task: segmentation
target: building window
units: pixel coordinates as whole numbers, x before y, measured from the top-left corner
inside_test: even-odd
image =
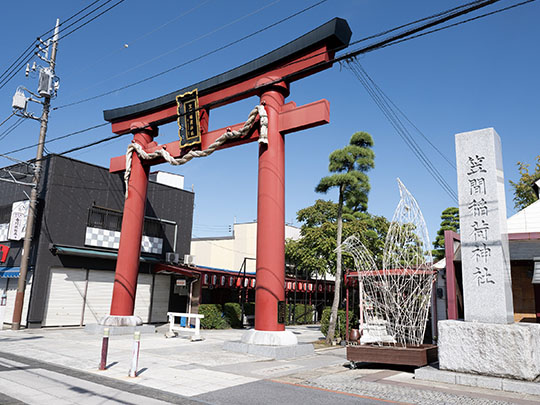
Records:
[[[87,225],[89,227],[117,231],[121,230],[122,217],[122,213],[118,211],[94,206],[89,209]]]
[[[116,231],[120,232],[122,223],[122,212],[101,207],[94,206],[89,209],[88,216],[87,227]],[[158,220],[146,218],[144,222],[143,235],[150,237],[165,238],[165,234],[164,225]],[[11,213],[11,205],[9,213],[10,216]],[[9,223],[9,216],[7,221]]]
[[[163,238],[165,237],[164,232],[163,226],[161,222],[157,220],[147,219],[145,219],[144,224],[143,233],[145,236]]]

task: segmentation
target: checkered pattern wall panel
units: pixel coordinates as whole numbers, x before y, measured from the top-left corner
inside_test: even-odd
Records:
[[[155,237],[151,237],[145,236],[143,234],[141,245],[141,251],[147,253],[160,254],[162,253],[163,245],[163,239]]]
[[[0,242],[7,241],[8,239],[9,222],[4,224],[0,224]]]
[[[91,227],[86,227],[85,245],[114,249],[118,249],[120,240],[120,232]],[[161,254],[163,249],[163,238],[143,236],[141,246],[141,251],[145,253]]]
[[[106,248],[117,249],[119,248],[120,236],[120,232],[91,227],[86,227],[85,245],[89,246],[93,246]]]

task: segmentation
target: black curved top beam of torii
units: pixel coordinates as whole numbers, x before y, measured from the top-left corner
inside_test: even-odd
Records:
[[[207,110],[255,95],[260,89],[254,85],[261,77],[272,76],[283,78],[289,83],[330,67],[335,53],[347,47],[352,33],[346,20],[339,18],[335,18],[308,33],[262,56],[229,71],[163,96],[132,105],[104,111],[104,119],[112,123],[112,132],[119,134],[130,132],[130,123],[137,121],[145,121],[152,125],[159,125],[174,121],[177,117],[176,96],[197,89],[199,97],[199,105],[201,110]]]

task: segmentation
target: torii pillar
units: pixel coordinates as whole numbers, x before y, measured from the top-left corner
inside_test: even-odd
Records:
[[[268,144],[259,145],[257,255],[255,329],[246,333],[242,338],[242,342],[266,345],[291,345],[297,342],[296,336],[285,330],[285,263],[284,254],[285,232],[285,210],[284,187],[285,182],[284,135],[329,123],[329,102],[323,99],[297,108],[295,102],[283,103],[288,94],[290,83],[331,67],[335,52],[348,46],[351,35],[347,21],[337,18],[261,57],[215,77],[170,94],[130,106],[104,111],[104,118],[112,124],[112,131],[117,134],[134,133],[134,139],[148,154],[164,147],[174,159],[187,154],[186,148],[181,149],[178,141],[157,145],[153,140],[159,126],[179,119],[176,96],[198,89],[198,101],[201,124],[200,149],[205,151],[227,128],[208,132],[209,110],[258,95],[268,114]],[[133,314],[137,279],[149,166],[162,163],[162,159],[141,162],[134,154],[132,171],[128,186],[128,198],[125,205],[110,316],[103,319],[102,324],[132,325],[141,322]],[[259,140],[259,128],[256,124],[245,137],[224,143],[218,150]],[[110,172],[125,171],[125,155],[111,159]],[[233,131],[241,128],[243,123],[229,127]]]
[[[284,319],[278,319],[278,309],[281,304],[284,310],[285,293],[284,289],[285,277],[285,253],[284,249],[285,233],[285,147],[284,136],[280,130],[279,115],[283,109],[285,97],[289,95],[289,86],[282,81],[274,84],[261,95],[261,102],[265,107],[268,117],[268,144],[259,144],[257,218],[256,292],[255,299],[255,331],[248,331],[241,340],[246,343],[279,344],[296,344],[297,340],[294,334],[285,331]],[[259,84],[276,81],[275,77],[261,80]]]

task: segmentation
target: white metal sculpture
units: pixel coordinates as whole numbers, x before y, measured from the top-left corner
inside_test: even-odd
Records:
[[[383,270],[378,270],[369,250],[363,245],[358,237],[354,235],[346,239],[338,248],[353,256],[359,280],[360,300],[360,328],[362,332],[362,343],[395,343],[405,345],[422,345],[431,299],[432,287],[436,275],[433,269],[429,238],[426,225],[420,209],[415,199],[398,178],[401,199],[396,210],[386,237],[383,258]]]

